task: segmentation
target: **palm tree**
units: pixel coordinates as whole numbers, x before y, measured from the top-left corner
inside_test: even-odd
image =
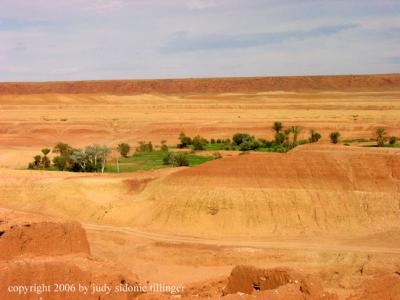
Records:
[[[386,132],[384,128],[378,128],[376,129],[377,143],[378,147],[383,147],[386,139]]]
[[[285,143],[288,144],[289,144],[289,141],[291,130],[292,129],[288,128],[284,130],[285,138]]]
[[[46,148],[42,149],[41,152],[45,155],[42,158],[42,162],[44,167],[47,168],[50,166],[50,160],[47,155],[50,151],[50,149]]]
[[[280,121],[276,121],[275,123],[274,121],[273,130],[277,133],[279,133],[281,131],[282,127],[283,127],[281,122]]]
[[[297,143],[297,139],[298,135],[301,131],[301,128],[297,126],[293,126],[291,127],[291,131],[293,134],[293,143]]]

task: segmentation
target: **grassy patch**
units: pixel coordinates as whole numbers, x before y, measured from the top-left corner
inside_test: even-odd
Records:
[[[149,152],[136,153],[130,157],[119,159],[119,166],[120,172],[133,172],[141,170],[151,170],[163,168],[171,166],[163,165],[163,159],[169,153],[166,151],[155,151]],[[186,154],[187,159],[189,163],[189,166],[193,166],[201,164],[214,159],[212,156],[203,156],[189,153],[191,154]],[[116,161],[111,161],[113,162],[108,163],[105,169],[105,172],[117,172]]]
[[[358,142],[358,143],[365,142],[369,142],[374,141],[377,139],[369,138],[371,139],[360,138],[356,138],[354,139],[346,139],[341,141],[341,142],[345,143],[349,143]]]
[[[400,143],[395,143],[397,144],[386,144],[382,147],[389,148],[400,148]],[[378,145],[376,144],[372,144],[368,145],[363,145],[363,147],[378,147]]]

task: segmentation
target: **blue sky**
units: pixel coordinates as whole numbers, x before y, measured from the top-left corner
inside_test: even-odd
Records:
[[[382,73],[400,72],[400,1],[394,0],[180,0],[0,0],[0,81],[30,81],[108,79],[180,78],[189,77],[253,76]]]

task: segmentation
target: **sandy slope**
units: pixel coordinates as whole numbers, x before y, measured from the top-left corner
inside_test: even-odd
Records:
[[[400,155],[397,150],[333,146],[312,146],[301,147],[286,154],[272,153],[257,153],[221,159],[192,168],[164,170],[148,173],[144,172],[130,175],[84,175],[53,172],[2,171],[2,176],[8,180],[2,187],[1,205],[41,210],[51,214],[65,216],[90,223],[131,226],[151,231],[227,239],[232,237],[255,238],[274,236],[306,236],[325,235],[356,236],[400,229],[400,209]]]

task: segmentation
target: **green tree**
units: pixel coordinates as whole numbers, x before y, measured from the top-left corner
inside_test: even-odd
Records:
[[[169,148],[168,147],[166,144],[168,142],[166,140],[162,140],[161,143],[161,151],[168,151]]]
[[[277,132],[276,134],[275,132],[275,143],[280,145],[284,143],[285,141],[286,136],[285,133],[281,132]]]
[[[192,139],[189,137],[184,134],[186,133],[181,132],[179,136],[180,144],[178,144],[178,148],[186,148],[190,145],[192,144]]]
[[[337,144],[339,141],[340,133],[338,132],[332,132],[330,135],[331,142],[334,144]]]
[[[293,143],[296,144],[297,142],[298,135],[301,131],[301,128],[297,126],[292,126],[291,129],[291,131],[293,135]]]
[[[120,143],[117,148],[118,151],[122,157],[128,157],[128,152],[129,154],[130,148],[131,148],[129,144],[125,143]]]
[[[198,135],[197,136],[193,138],[192,143],[194,150],[204,150],[205,147],[208,143],[208,141],[204,138]]]
[[[289,145],[290,141],[290,133],[292,133],[292,132],[291,128],[288,128],[284,130],[284,139],[286,144]]]
[[[139,145],[136,149],[136,152],[140,152],[138,153],[145,152],[152,152],[153,150],[153,146],[151,141],[147,143],[142,141],[141,142],[140,140]]]
[[[55,165],[59,170],[67,170],[70,166],[70,155],[72,154],[73,148],[67,144],[63,143],[59,143],[53,148],[53,152],[58,154],[59,155],[53,158],[53,162]]]
[[[276,133],[280,133],[280,131],[281,131],[283,127],[281,122],[279,121],[275,121],[273,125],[273,127],[272,127],[275,132]]]
[[[238,145],[237,146],[241,144],[245,141],[251,140],[255,138],[246,133],[235,133],[233,136],[232,140],[234,145]]]
[[[44,168],[46,168],[50,167],[50,160],[47,155],[50,153],[50,149],[49,148],[45,148],[40,151],[43,153],[42,162]]]
[[[187,159],[185,154],[183,153],[170,152],[164,157],[163,161],[164,165],[172,165],[173,167],[188,166],[189,166],[189,163]]]
[[[396,144],[397,140],[397,137],[395,136],[391,136],[389,139],[389,144],[392,145]]]
[[[34,164],[35,168],[39,168],[41,167],[41,163],[42,159],[41,155],[36,155],[32,158],[34,158]]]
[[[376,130],[377,146],[379,147],[383,147],[386,139],[386,130],[383,128],[377,128]]]

